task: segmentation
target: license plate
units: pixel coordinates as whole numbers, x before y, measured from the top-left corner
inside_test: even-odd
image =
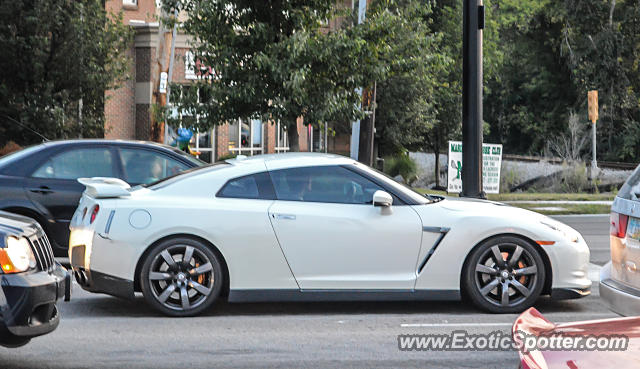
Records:
[[[640,241],[640,219],[632,217],[630,217],[627,229],[627,237],[636,240]]]

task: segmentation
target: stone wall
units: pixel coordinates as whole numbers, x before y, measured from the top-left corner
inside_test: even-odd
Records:
[[[552,163],[544,160],[534,161],[504,160],[503,158],[501,169],[501,193],[508,190],[505,186],[509,187],[540,177],[545,176],[568,169],[568,164]],[[410,153],[410,157],[416,162],[418,169],[418,179],[414,184],[415,187],[430,188],[435,184],[435,175],[434,171],[435,159],[435,155],[431,153],[415,152],[417,153]],[[598,178],[600,184],[621,184],[631,175],[632,170],[609,169],[599,169]],[[446,154],[440,154],[440,185],[446,187],[447,183],[447,166],[448,158]]]

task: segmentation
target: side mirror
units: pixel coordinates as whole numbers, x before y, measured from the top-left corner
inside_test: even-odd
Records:
[[[388,193],[384,191],[378,190],[373,195],[373,205],[376,207],[389,207],[393,204],[393,200],[392,196]]]

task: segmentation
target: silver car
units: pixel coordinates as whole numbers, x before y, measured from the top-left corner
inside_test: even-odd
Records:
[[[623,315],[640,315],[640,165],[629,178],[621,189],[613,202],[610,219],[610,239],[611,261],[602,268],[600,276],[600,295],[607,304],[611,310]]]

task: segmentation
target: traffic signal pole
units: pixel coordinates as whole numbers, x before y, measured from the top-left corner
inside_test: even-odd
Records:
[[[463,135],[462,186],[461,197],[486,198],[483,188],[482,179],[482,155],[483,133],[483,51],[482,47],[484,22],[484,7],[481,0],[464,0],[463,13],[463,110],[462,131]]]

